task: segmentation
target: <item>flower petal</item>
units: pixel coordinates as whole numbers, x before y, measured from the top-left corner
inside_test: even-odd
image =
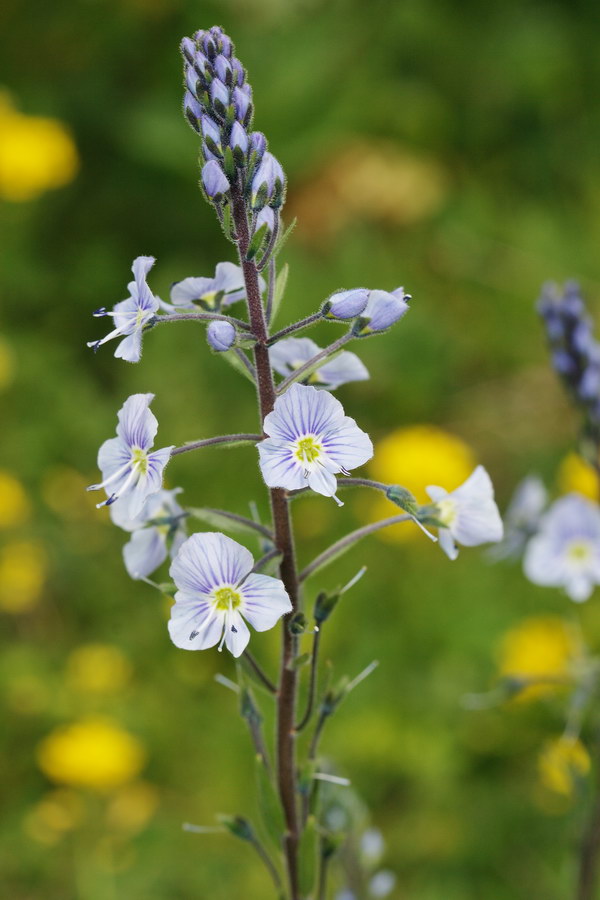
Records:
[[[177,556],[171,565],[170,573],[178,588],[194,594],[207,595],[216,587],[224,584],[235,585],[252,569],[254,562],[252,555],[247,549],[230,538],[220,533],[204,532],[194,534],[184,542]]]
[[[172,642],[179,648],[189,650],[200,650],[209,648],[217,644],[222,637],[224,613],[215,614],[211,605],[183,592],[178,592],[175,596],[175,602],[172,607],[168,628]]]
[[[147,577],[159,567],[167,557],[166,536],[155,527],[141,528],[134,532],[130,540],[123,548],[123,555],[126,569],[131,578],[136,579]]]
[[[118,414],[119,423],[117,427],[117,434],[127,446],[148,450],[153,444],[158,428],[158,421],[148,407],[154,398],[154,394],[150,393],[144,394],[133,394],[126,400]]]
[[[292,604],[281,580],[262,574],[251,574],[241,587],[242,603],[240,610],[243,615],[256,631],[262,632],[272,628],[282,615],[289,613],[292,609]]]
[[[363,464],[373,456],[373,445],[369,436],[358,427],[354,419],[344,416],[342,421],[326,431],[323,435],[322,440],[323,446],[331,460],[341,467],[348,469],[353,469]],[[322,396],[326,392],[321,392]]]
[[[244,651],[250,639],[250,631],[238,611],[234,611],[225,616],[225,645],[235,658],[239,657]]]
[[[297,490],[305,487],[307,482],[303,472],[303,468],[300,462],[296,458],[288,445],[267,438],[258,444],[258,448],[261,472],[268,487],[280,487],[289,490]]]

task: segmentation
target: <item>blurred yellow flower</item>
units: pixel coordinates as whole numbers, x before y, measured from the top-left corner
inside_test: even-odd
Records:
[[[96,512],[96,499],[86,489],[89,483],[78,470],[64,466],[57,466],[46,472],[42,483],[41,490],[44,501],[55,513],[63,518],[76,521],[87,517]]]
[[[21,484],[11,473],[5,470],[0,470],[0,528],[13,528],[22,524],[27,519],[30,509],[29,501]]]
[[[550,791],[568,798],[572,797],[578,781],[585,777],[590,771],[591,763],[587,749],[578,739],[562,736],[547,742],[538,759],[538,768],[541,784]]]
[[[54,845],[64,833],[75,828],[81,822],[84,812],[84,807],[82,799],[75,791],[68,789],[56,789],[46,794],[28,813],[25,817],[23,825],[26,833],[37,842],[48,845]]]
[[[42,545],[34,541],[12,541],[4,546],[0,554],[0,610],[7,613],[16,614],[27,612],[35,606],[40,597],[46,575],[46,554]]]
[[[140,773],[145,761],[146,753],[139,740],[110,720],[97,717],[92,717],[69,725],[57,728],[40,743],[37,750],[37,759],[40,769],[51,779],[60,783],[89,788],[101,792],[113,790],[134,779]]]
[[[121,651],[115,646],[95,643],[81,646],[73,651],[67,660],[66,671],[67,684],[73,689],[87,693],[103,694],[116,692],[125,687],[131,677],[132,667],[129,661]]]
[[[583,647],[575,629],[558,617],[543,616],[527,618],[508,631],[501,640],[498,653],[499,661],[499,674],[504,677],[531,679],[549,679],[547,683],[533,684],[525,688],[515,696],[520,700],[531,700],[544,694],[550,693],[571,679],[573,663],[583,656]]]
[[[576,492],[597,502],[599,494],[599,482],[598,475],[592,466],[588,463],[577,453],[571,452],[563,459],[558,472],[558,486],[561,493]]]
[[[13,352],[6,340],[0,337],[0,391],[6,388],[13,382],[15,368]]]
[[[106,821],[111,829],[132,834],[138,832],[143,829],[153,816],[159,804],[159,793],[156,787],[148,782],[137,781],[120,789],[111,799],[106,812]]]
[[[0,94],[0,197],[15,203],[35,199],[47,190],[62,187],[74,178],[79,168],[79,160],[76,147],[69,132],[60,121],[50,118],[24,115],[14,108],[6,94]]]
[[[436,426],[424,424],[405,427],[395,430],[376,445],[373,459],[369,466],[370,476],[376,480],[391,484],[399,484],[411,491],[420,503],[429,502],[425,489],[430,484],[439,485],[451,491],[465,481],[475,467],[476,461],[472,451],[464,441]],[[385,529],[376,534],[383,540],[397,542],[420,536],[419,530],[409,524]],[[400,513],[399,508],[381,495],[371,501],[369,520],[373,521]]]

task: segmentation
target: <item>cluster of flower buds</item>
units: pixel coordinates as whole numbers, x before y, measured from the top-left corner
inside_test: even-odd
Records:
[[[334,320],[355,320],[354,333],[355,337],[362,337],[387,330],[408,311],[411,296],[404,292],[404,288],[400,287],[391,292],[380,290],[370,290],[363,288],[336,292],[327,299],[321,309],[321,314],[324,318]]]
[[[196,32],[193,38],[185,37],[180,45],[184,60],[185,93],[184,98],[184,113],[191,126],[202,138],[202,185],[207,198],[217,206],[225,203],[232,185],[239,184],[244,190],[248,206],[261,217],[255,223],[255,230],[266,224],[265,232],[274,232],[276,223],[274,211],[282,206],[285,193],[285,177],[282,167],[272,154],[268,152],[266,138],[261,132],[251,130],[253,113],[252,90],[248,82],[245,69],[235,56],[232,42],[219,26]]]
[[[538,311],[544,321],[551,349],[553,367],[565,384],[574,401],[586,415],[586,436],[592,440],[597,451],[600,440],[600,345],[593,335],[592,324],[588,315],[577,282],[567,282],[562,293],[554,283],[545,285],[537,305]]]

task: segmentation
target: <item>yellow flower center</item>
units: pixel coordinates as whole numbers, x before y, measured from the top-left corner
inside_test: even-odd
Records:
[[[296,455],[300,462],[305,463],[312,463],[320,456],[322,449],[313,436],[308,436],[298,441],[297,444]]]
[[[137,469],[140,473],[145,475],[147,473],[148,465],[148,459],[146,451],[140,448],[132,448],[132,461],[133,467]]]
[[[581,563],[588,561],[591,555],[591,550],[588,543],[581,541],[573,541],[568,548],[567,555],[572,562]]]
[[[224,611],[235,609],[241,604],[241,595],[230,587],[221,587],[214,591],[214,605],[217,610]]]
[[[444,499],[437,502],[438,518],[448,527],[450,527],[456,519],[457,515],[457,510],[455,501],[450,499]]]

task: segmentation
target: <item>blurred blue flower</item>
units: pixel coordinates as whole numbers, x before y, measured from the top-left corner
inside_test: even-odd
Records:
[[[344,351],[331,361],[325,363],[308,377],[308,382],[316,387],[333,390],[347,382],[365,380],[369,379],[369,373],[362,361],[353,353]],[[289,338],[278,341],[270,348],[269,355],[272,367],[276,372],[284,376],[288,376],[305,363],[315,356],[322,349],[309,338]]]
[[[484,543],[501,541],[503,534],[503,525],[498,508],[494,500],[494,490],[490,477],[483,466],[478,466],[461,486],[450,493],[440,486],[427,486],[427,493],[436,505],[435,516],[444,526],[439,529],[439,545],[451,560],[457,559],[458,551],[455,541],[465,546],[476,546]]]

